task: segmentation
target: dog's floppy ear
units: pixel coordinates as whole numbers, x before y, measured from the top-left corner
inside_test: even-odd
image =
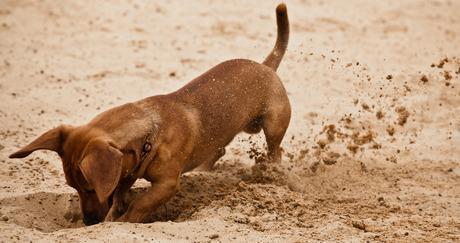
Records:
[[[65,125],[61,125],[46,132],[26,146],[18,151],[10,155],[9,158],[23,158],[27,156],[33,152],[37,150],[43,149],[50,150],[57,152],[58,154],[62,154],[62,145],[67,135],[71,128]]]
[[[122,161],[123,153],[116,148],[110,145],[108,142],[100,140],[94,140],[96,141],[91,141],[86,149],[84,158],[79,166],[83,175],[87,181],[94,189],[100,203],[104,203],[116,188],[120,179],[122,167]]]

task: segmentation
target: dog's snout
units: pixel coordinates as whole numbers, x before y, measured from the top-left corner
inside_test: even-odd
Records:
[[[83,220],[84,224],[88,226],[96,224],[101,222],[101,221],[98,215],[96,214],[87,214],[89,215],[84,215]]]

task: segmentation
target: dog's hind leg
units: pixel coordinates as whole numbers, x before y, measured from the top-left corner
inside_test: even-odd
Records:
[[[266,139],[267,146],[268,152],[267,154],[269,162],[281,162],[282,149],[281,149],[280,145],[287,129],[289,124],[291,112],[289,103],[286,98],[286,102],[280,102],[273,106],[269,108],[268,112],[265,114],[263,122],[263,129]]]

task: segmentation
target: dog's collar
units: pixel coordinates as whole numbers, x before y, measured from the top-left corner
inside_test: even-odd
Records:
[[[145,171],[153,160],[152,158],[150,159],[146,162],[146,160],[149,156],[149,154],[155,154],[156,150],[156,147],[154,147],[154,141],[158,132],[158,127],[155,123],[149,132],[145,137],[144,140],[141,154],[141,158],[131,170],[127,173],[125,177],[136,178],[134,179],[140,178],[144,175]]]

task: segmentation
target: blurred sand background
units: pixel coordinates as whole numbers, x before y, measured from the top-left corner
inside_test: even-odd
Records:
[[[355,1],[287,0],[291,27],[290,44],[278,72],[288,91],[293,110],[291,124],[283,143],[284,155],[282,165],[275,166],[254,165],[264,146],[262,136],[239,135],[212,172],[192,172],[182,176],[181,192],[171,201],[152,215],[156,222],[149,224],[104,223],[89,227],[83,227],[76,192],[65,184],[61,163],[57,155],[51,152],[37,152],[22,160],[10,160],[7,156],[45,131],[60,124],[82,124],[108,108],[149,96],[173,91],[220,62],[234,58],[247,58],[261,62],[273,47],[276,33],[275,14],[276,1],[64,1],[0,0],[0,240],[5,242],[18,241],[125,241],[272,242],[343,241],[459,242],[460,236],[460,2],[451,0]],[[144,190],[148,183],[139,180],[133,193]]]

